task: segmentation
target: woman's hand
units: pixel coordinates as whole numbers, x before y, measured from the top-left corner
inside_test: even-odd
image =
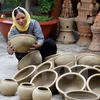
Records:
[[[40,43],[36,41],[35,44],[32,44],[34,45],[30,48],[29,52],[30,52],[42,46],[41,45]]]
[[[11,53],[11,55],[15,52],[13,47],[12,47],[10,42],[8,40],[8,46],[7,50],[10,55]]]

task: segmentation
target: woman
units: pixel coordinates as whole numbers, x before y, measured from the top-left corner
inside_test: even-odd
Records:
[[[57,49],[55,42],[51,39],[46,39],[45,41],[40,25],[36,20],[32,19],[30,19],[30,15],[29,14],[24,8],[20,7],[16,7],[13,11],[12,14],[13,24],[8,34],[8,48],[7,50],[9,54],[11,54],[15,53],[15,55],[19,62],[28,52],[24,53],[15,52],[13,46],[12,48],[10,41],[9,43],[9,39],[14,35],[19,34],[29,34],[33,35],[37,38],[37,42],[34,44],[33,45],[30,49],[30,51],[35,50],[35,49],[39,50],[41,54],[43,59],[48,56],[56,53]]]

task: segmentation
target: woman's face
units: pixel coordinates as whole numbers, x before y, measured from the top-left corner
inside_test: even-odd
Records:
[[[27,21],[26,17],[24,13],[19,12],[16,16],[15,18],[17,23],[22,27],[24,27],[26,25]]]

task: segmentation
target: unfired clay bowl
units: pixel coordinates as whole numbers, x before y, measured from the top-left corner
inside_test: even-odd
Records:
[[[95,74],[100,73],[100,70],[96,68],[90,67],[82,69],[79,73],[84,76],[86,80],[92,75]]]
[[[100,65],[100,57],[97,55],[92,54],[90,55],[85,55],[81,56],[77,59],[77,63],[78,65],[82,64],[92,66],[96,65]]]
[[[81,90],[82,91],[78,90],[73,90],[75,91],[70,91],[66,93],[65,93],[64,97],[65,95],[65,100],[100,100],[99,96],[96,94],[89,91]]]
[[[72,72],[76,72],[79,73],[82,69],[90,67],[87,65],[75,65],[70,68]]]
[[[37,72],[44,71],[42,70],[50,69],[50,70],[54,68],[54,66],[52,62],[51,61],[47,61],[45,62],[44,62],[38,65],[37,68]]]
[[[58,65],[60,66],[56,66],[56,67],[52,69],[54,70],[58,73],[58,77],[66,73],[67,73],[71,72],[71,68],[70,70],[69,66],[65,65]]]
[[[39,51],[37,50],[35,50],[29,53],[20,60],[18,64],[18,68],[19,70],[29,65],[38,65],[42,63],[42,57]]]
[[[30,82],[31,78],[36,74],[36,66],[34,65],[31,65],[27,66],[23,68],[17,72],[16,72],[12,78],[16,80],[19,84],[23,82]]]
[[[30,47],[32,47],[32,46],[36,41],[36,40],[35,36],[28,34],[19,34],[12,36],[10,39],[11,45],[15,48],[13,49],[17,52],[24,53],[25,51],[25,53],[29,51]]]
[[[87,80],[87,89],[92,92],[98,94],[100,97],[100,72],[99,74],[95,74],[90,76]]]
[[[64,53],[66,54],[62,54],[56,57],[55,56],[55,61],[54,61],[56,66],[62,65],[66,65],[74,61],[74,65],[75,63],[75,56],[72,54],[68,54]]]
[[[60,94],[64,97],[64,93],[72,90],[84,90],[86,87],[86,81],[84,77],[78,73],[72,72],[70,73],[66,73],[62,75],[57,79],[56,84],[56,88]]]
[[[44,86],[49,87],[53,92],[55,90],[55,86],[54,85],[58,77],[58,75],[56,71],[52,70],[44,70],[39,72],[34,76],[33,77],[30,82],[34,84],[36,87],[39,86]]]

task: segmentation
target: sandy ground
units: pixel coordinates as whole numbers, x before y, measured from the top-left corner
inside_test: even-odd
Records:
[[[17,63],[18,63],[14,55],[9,55],[7,52],[7,43],[5,39],[4,38],[0,32],[0,79],[2,80],[6,78],[12,78],[13,75],[18,71],[17,68]],[[84,47],[80,47],[75,44],[69,44],[71,45],[65,44],[63,44],[57,43],[58,51],[58,53],[77,53],[81,51],[84,51],[88,48]],[[20,100],[19,96],[18,96],[16,92],[15,96],[10,96],[12,97],[2,96],[4,95],[0,94],[0,100]],[[57,95],[53,95],[52,100],[64,100],[59,94]]]

